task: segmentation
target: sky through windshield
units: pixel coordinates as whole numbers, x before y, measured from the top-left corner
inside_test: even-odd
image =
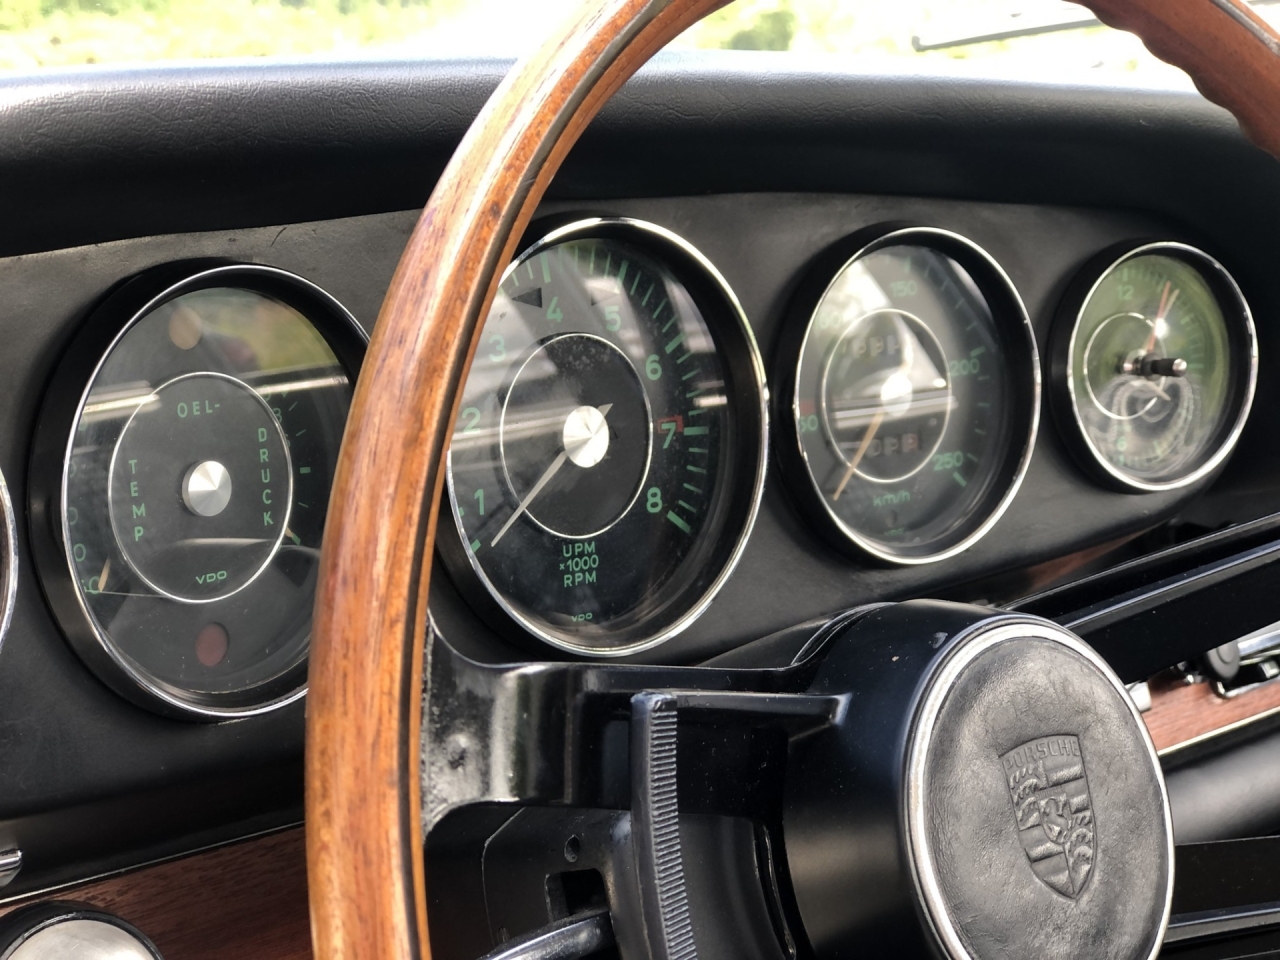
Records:
[[[516,56],[581,0],[0,0],[0,70],[20,71],[59,66],[230,57],[319,57],[323,58]],[[739,0],[686,33],[673,47],[784,51],[811,58],[838,55],[860,69],[983,74],[1033,79],[1188,87],[1184,74],[1153,59],[1135,38],[1097,26],[1052,30],[1089,20],[1085,9],[1062,0]],[[1274,0],[1257,7],[1268,19],[1280,11]]]

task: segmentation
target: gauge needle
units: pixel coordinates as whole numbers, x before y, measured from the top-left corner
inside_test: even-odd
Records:
[[[1155,348],[1160,324],[1164,322],[1168,312],[1173,306],[1181,290],[1174,291],[1170,297],[1171,281],[1167,281],[1162,292],[1161,298],[1156,317],[1152,323],[1150,333],[1142,351],[1144,356],[1150,354]]]
[[[841,494],[853,476],[883,421],[886,415],[886,409],[882,406],[877,412],[871,421],[863,438],[838,486],[832,496],[833,501],[838,500]]]
[[[563,449],[530,490],[523,500],[497,533],[489,546],[494,547],[522,514],[526,511],[529,506],[542,490],[559,471],[569,457],[568,449]],[[606,418],[613,404],[602,404],[598,409],[602,416]]]

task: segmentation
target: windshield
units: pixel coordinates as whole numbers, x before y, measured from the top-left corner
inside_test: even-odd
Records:
[[[24,71],[63,66],[213,58],[320,58],[517,56],[582,0],[0,0],[0,71]],[[740,0],[689,30],[673,48],[788,52],[794,58],[838,58],[862,70],[964,73],[1044,81],[1095,81],[1165,87],[1189,87],[1186,76],[1150,56],[1136,38],[1099,26],[1084,8],[1061,0]],[[1259,12],[1270,20],[1280,12],[1277,0],[1255,0]]]

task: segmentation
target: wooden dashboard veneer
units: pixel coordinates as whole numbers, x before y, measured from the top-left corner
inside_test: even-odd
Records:
[[[317,957],[403,960],[428,957],[419,795],[421,687],[429,571],[441,493],[442,459],[460,385],[470,364],[477,327],[491,302],[502,267],[565,155],[603,103],[656,51],[726,0],[602,0],[583,4],[550,41],[514,67],[473,124],[433,192],[400,262],[379,318],[355,396],[332,496],[317,603],[308,710],[307,787],[308,851],[313,933]],[[1280,40],[1238,0],[1086,0],[1101,17],[1147,38],[1155,52],[1187,70],[1209,95],[1235,112],[1251,135],[1270,149],[1280,148]]]
[[[53,894],[16,901],[0,907],[0,916],[29,903],[53,899],[86,903],[123,918],[149,937],[167,960],[312,960],[308,918],[305,843],[301,829],[292,829],[61,890]]]
[[[1188,685],[1177,678],[1161,678],[1150,683],[1152,706],[1143,716],[1157,750],[1164,752],[1207,736],[1223,732],[1239,724],[1253,720],[1280,709],[1280,682],[1269,683],[1231,698],[1219,697],[1206,681]]]

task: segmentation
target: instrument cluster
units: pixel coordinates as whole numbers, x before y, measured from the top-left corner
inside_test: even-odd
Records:
[[[621,656],[652,648],[681,633],[704,612],[740,561],[760,508],[772,449],[784,489],[806,522],[857,569],[931,565],[966,551],[997,526],[1031,465],[1044,400],[1083,477],[1134,495],[1183,488],[1212,476],[1233,450],[1250,411],[1259,363],[1250,307],[1224,266],[1182,242],[1137,242],[1101,251],[1068,283],[1042,357],[1022,296],[1001,265],[969,238],[933,226],[885,224],[831,244],[796,277],[768,369],[738,297],[713,263],[677,233],[638,219],[590,218],[544,224],[504,274],[465,383],[448,455],[439,555],[457,591],[498,634],[576,655]],[[51,382],[35,439],[29,500],[35,566],[63,630],[88,666],[122,695],[165,714],[215,721],[272,710],[303,696],[318,560],[331,484],[366,335],[341,303],[306,279],[266,265],[191,260],[147,271],[114,290],[94,309]],[[0,481],[0,637],[12,606],[16,574],[12,511]]]

